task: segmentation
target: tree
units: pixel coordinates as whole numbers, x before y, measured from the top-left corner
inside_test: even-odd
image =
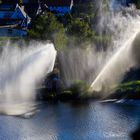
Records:
[[[76,46],[84,47],[90,44],[93,38],[93,32],[88,23],[79,18],[75,18],[72,20],[71,21],[67,28],[67,33],[72,39],[72,41],[68,43],[71,43],[69,44],[73,43],[73,45],[78,45]]]
[[[31,28],[28,32],[28,36],[27,37],[31,39],[44,40],[51,40],[55,45],[58,50],[64,48],[66,46],[67,40],[67,39],[65,35],[65,30],[63,26],[64,25],[59,22],[58,22],[57,18],[52,13],[44,12],[43,14],[38,16],[34,19],[32,23]]]
[[[133,1],[138,9],[140,9],[140,1],[139,0],[135,0]]]
[[[78,17],[83,18],[83,14],[85,16],[87,16],[91,18],[95,17],[94,16],[95,7],[95,3],[91,0],[87,0],[85,1],[81,1],[75,2],[74,6],[73,7],[72,14],[74,17]]]

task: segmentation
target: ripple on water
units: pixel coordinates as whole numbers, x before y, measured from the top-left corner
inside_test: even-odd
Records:
[[[38,108],[41,110],[35,114],[32,118],[28,119],[24,119],[15,117],[5,116],[0,116],[0,139],[3,140],[41,140],[129,140],[129,136],[132,131],[136,127],[139,120],[140,109],[138,106],[134,106],[130,105],[130,106],[124,104],[104,103],[100,103],[90,102],[90,103],[78,105],[73,105],[65,103],[52,104],[42,105]]]

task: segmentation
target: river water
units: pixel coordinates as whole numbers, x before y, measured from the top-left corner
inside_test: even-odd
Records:
[[[39,111],[31,118],[27,119],[20,117],[5,116],[3,115],[0,116],[0,140],[130,140],[130,134],[137,126],[140,121],[139,114],[140,116],[140,101],[138,105],[138,103],[126,102],[128,103],[107,103],[91,102],[86,103],[55,103],[57,104],[49,103],[43,104],[39,106]]]

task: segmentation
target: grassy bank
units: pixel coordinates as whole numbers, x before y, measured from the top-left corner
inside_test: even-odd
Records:
[[[116,90],[116,92],[109,97],[111,98],[120,98],[118,99],[122,98],[135,99],[140,99],[140,80],[135,80],[137,81],[134,81],[123,83],[119,85],[115,88]]]

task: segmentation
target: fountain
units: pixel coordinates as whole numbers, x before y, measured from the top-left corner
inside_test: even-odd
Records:
[[[67,87],[68,87],[72,84],[77,80],[84,81],[89,84],[92,82],[95,77],[96,74],[97,76],[97,70],[98,72],[101,68],[104,62],[104,59],[106,54],[103,52],[98,52],[93,48],[87,48],[86,50],[78,48],[71,48],[65,51],[61,52],[60,52],[58,56],[59,56],[60,63],[62,70],[61,70],[63,75],[62,76],[64,82]]]
[[[103,10],[102,6],[104,7],[103,0],[99,0],[96,4],[98,8],[97,23],[96,27],[97,31],[100,36],[104,36],[105,35],[110,37],[110,42],[109,46],[106,51],[95,51],[96,45],[94,43],[92,48],[88,48],[85,50],[78,48],[71,47],[68,51],[62,52],[59,55],[60,62],[61,64],[64,82],[67,86],[71,85],[75,80],[80,80],[84,81],[89,84],[91,84],[91,89],[90,87],[89,96],[96,92],[99,94],[100,91],[101,96],[107,96],[113,91],[115,86],[122,80],[124,74],[128,71],[133,67],[137,66],[132,48],[133,48],[133,43],[136,37],[140,31],[140,13],[133,5],[129,7],[123,7],[118,11],[113,11],[111,7],[114,5],[114,1],[110,2],[108,8],[111,8],[107,11],[105,8]],[[102,48],[102,43],[100,47]],[[120,3],[119,6],[120,8]]]
[[[116,48],[116,52],[115,50],[113,54],[112,52],[112,56],[101,70],[93,82],[92,82],[90,90],[90,93],[101,95],[103,97],[105,97],[109,95],[113,92],[114,88],[122,79],[125,73],[131,69],[129,68],[136,67],[137,67],[138,63],[137,64],[139,57],[138,59],[139,54],[138,53],[139,47],[138,47],[140,44],[134,42],[138,42],[139,38],[140,28],[140,19],[139,14],[132,6],[132,9],[130,8],[123,9],[125,14],[126,14],[127,11],[127,15],[123,15],[122,14],[120,19],[122,19],[127,22],[127,26],[124,25],[126,25],[122,20],[120,21],[123,27],[119,34],[118,35],[119,38],[116,40],[114,40],[114,48]],[[135,15],[134,12],[134,10],[135,11]],[[137,56],[136,54],[137,51]]]
[[[36,88],[46,74],[52,71],[55,61],[56,54],[56,50],[54,48],[53,44],[51,44],[33,43],[27,47],[23,47],[21,48],[17,47],[13,47],[10,45],[4,46],[0,56],[0,109],[0,113],[10,115],[19,115],[31,112],[31,111],[35,110],[35,104]]]

